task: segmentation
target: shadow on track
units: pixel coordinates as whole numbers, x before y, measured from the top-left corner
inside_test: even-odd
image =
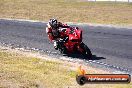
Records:
[[[92,55],[91,61],[92,60],[98,60],[105,59],[107,58],[101,57],[97,57],[96,55]]]
[[[82,59],[89,60],[96,60],[107,59],[103,57],[99,57],[95,55],[92,55],[92,58],[88,58],[83,56],[84,55],[78,54],[67,54],[62,56],[68,56],[69,57]]]

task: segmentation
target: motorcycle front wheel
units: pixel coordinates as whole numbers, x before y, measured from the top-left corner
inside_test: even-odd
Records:
[[[66,54],[67,52],[66,48],[65,47],[61,47],[59,50],[61,54]]]
[[[61,43],[59,45],[59,50],[61,54],[67,54],[67,50],[65,46]]]

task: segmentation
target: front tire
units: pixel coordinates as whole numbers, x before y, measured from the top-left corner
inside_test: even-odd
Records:
[[[65,47],[61,47],[59,50],[61,54],[66,54],[67,52],[66,48]]]
[[[67,50],[63,43],[59,43],[59,47],[58,45],[60,53],[63,54],[67,54]]]
[[[87,45],[84,44],[84,43],[80,43],[82,44],[80,45],[83,50],[82,54],[86,57],[90,59],[92,58],[92,54],[90,50]]]

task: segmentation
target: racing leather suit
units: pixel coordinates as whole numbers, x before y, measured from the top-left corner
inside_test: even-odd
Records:
[[[56,43],[57,39],[60,39],[61,38],[60,35],[59,29],[64,28],[69,28],[71,27],[66,24],[62,24],[61,22],[58,22],[58,24],[57,28],[54,28],[54,29],[50,27],[46,27],[46,32],[51,43],[52,41],[54,43],[54,47],[57,48],[57,41]]]

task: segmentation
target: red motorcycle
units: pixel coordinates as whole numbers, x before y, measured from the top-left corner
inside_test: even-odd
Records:
[[[73,27],[69,28],[63,28],[59,29],[60,35],[61,38],[57,41],[59,42],[57,46],[59,51],[64,54],[70,54],[76,52],[78,52],[82,54],[88,58],[91,58],[92,56],[92,54],[90,50],[87,46],[88,45],[85,45],[82,41],[82,30],[77,27]]]

